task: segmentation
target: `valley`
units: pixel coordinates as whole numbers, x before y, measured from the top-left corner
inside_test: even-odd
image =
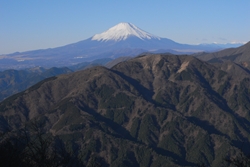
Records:
[[[167,166],[194,166],[201,164],[212,166],[220,166],[224,161],[225,157],[236,155],[242,151],[247,156],[250,152],[249,131],[250,121],[249,108],[250,73],[245,67],[233,62],[217,65],[202,61],[194,57],[185,55],[157,54],[145,54],[117,64],[109,69],[104,67],[98,66],[75,72],[61,75],[45,80],[22,92],[4,100],[0,103],[1,115],[0,129],[3,134],[13,132],[36,120],[42,124],[46,134],[58,137],[68,149],[81,153],[80,158],[83,164],[89,164],[93,158],[104,166]]]
[[[78,167],[89,166],[115,167],[120,166],[160,167],[169,166],[243,166],[234,163],[249,162],[250,144],[250,43],[200,44],[195,45],[178,43],[168,38],[162,38],[147,32],[130,23],[122,22],[101,33],[81,41],[54,48],[34,50],[9,54],[0,55],[0,166],[47,166],[51,167],[72,166]]]

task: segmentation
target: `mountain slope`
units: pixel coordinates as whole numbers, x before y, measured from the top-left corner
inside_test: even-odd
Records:
[[[244,45],[237,48],[231,48],[216,52],[212,53],[204,53],[200,55],[198,53],[197,57],[203,60],[211,62],[216,62],[233,61],[239,63],[239,62],[250,61],[250,42],[249,42]]]
[[[67,68],[58,68],[54,67],[54,68],[47,69],[42,69],[42,71],[34,69],[26,70],[8,70],[1,72],[0,73],[0,101],[1,101],[9,96],[10,96],[24,90],[33,85],[47,78],[57,75],[74,72]]]
[[[45,129],[50,133],[63,139],[68,148],[79,148],[75,151],[81,150],[82,160],[86,165],[93,156],[100,158],[108,165],[113,166],[167,166],[194,166],[200,163],[213,166],[219,166],[225,156],[234,155],[242,148],[244,153],[249,153],[250,141],[250,124],[249,105],[250,77],[244,68],[236,68],[242,75],[229,72],[227,63],[222,69],[190,56],[157,55],[143,55],[120,63],[109,69],[102,67],[94,67],[81,71],[48,79],[17,95],[11,97],[0,103],[0,126],[1,132],[5,132],[20,128],[24,123],[37,119],[45,123]]]
[[[87,62],[81,63],[68,67],[69,68],[65,67],[60,68],[54,67],[47,69],[40,67],[36,67],[23,70],[7,70],[0,72],[0,101],[1,101],[11,95],[18,93],[39,82],[46,78],[52,77],[53,76],[57,76],[57,75],[70,73],[74,71],[83,70],[83,69],[93,67],[93,66],[104,65],[108,62],[112,60],[113,59],[98,59],[96,60],[91,62]],[[115,62],[112,63],[115,64]]]

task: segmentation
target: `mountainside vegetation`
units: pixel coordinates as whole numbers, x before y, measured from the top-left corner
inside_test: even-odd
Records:
[[[81,70],[95,66],[101,65],[105,65],[108,62],[112,60],[113,59],[109,59],[105,58],[107,59],[99,59],[94,61],[88,62],[79,63],[75,65],[68,67],[59,67],[61,68],[54,67],[47,69],[46,69],[42,67],[35,67],[27,69],[20,70],[8,69],[10,70],[1,71],[0,74],[0,101],[12,95],[20,92],[26,89],[47,78],[63,74],[72,73],[70,72]],[[115,60],[114,62],[110,64],[116,64]]]
[[[201,59],[205,61],[207,61],[213,63],[219,63],[227,61],[232,61],[238,63],[249,62],[250,60],[250,42],[247,43],[237,48],[230,48],[222,50],[217,52],[207,53],[199,53],[194,55]]]
[[[61,143],[60,148],[64,148],[68,156],[57,154],[58,162],[71,162],[63,160],[78,160],[73,166],[141,166],[145,167],[172,166],[196,166],[200,164],[207,166],[228,166],[230,162],[223,159],[240,155],[250,155],[250,72],[245,66],[231,62],[220,64],[211,64],[190,56],[180,56],[165,54],[151,54],[149,55],[142,55],[117,64],[110,69],[98,66],[68,74],[61,75],[44,80],[39,83],[20,93],[12,96],[0,103],[0,140],[3,146],[5,139],[24,131],[26,127],[36,122],[42,127],[44,137],[50,137],[54,140],[49,148],[59,148],[51,146]],[[26,150],[31,140],[25,140],[20,152]],[[35,139],[36,134],[29,133],[29,139]],[[38,137],[37,142],[42,141]]]
[[[0,101],[12,95],[20,92],[26,89],[44,79],[54,76],[62,74],[69,73],[73,72],[73,71],[67,68],[58,68],[54,67],[49,69],[39,68],[35,68],[27,70],[7,70],[0,72]]]

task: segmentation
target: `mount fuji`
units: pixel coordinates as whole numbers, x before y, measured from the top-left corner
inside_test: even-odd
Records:
[[[92,40],[103,41],[107,41],[111,40],[118,41],[125,40],[128,38],[133,36],[138,38],[142,40],[149,39],[156,39],[160,40],[160,38],[156,36],[142,30],[134,25],[130,23],[121,23],[117,25],[104,32],[100,34],[97,34],[92,37]]]
[[[12,54],[4,55],[0,55],[0,65],[2,69],[7,68],[12,68],[16,69],[32,67],[37,66],[49,67],[58,66],[56,67],[65,66],[69,66],[86,61],[90,61],[98,59],[107,58],[115,58],[123,56],[134,56],[144,52],[159,52],[182,53],[191,53],[205,51],[213,51],[223,49],[219,46],[215,45],[193,45],[181,44],[169,39],[156,36],[145,31],[130,23],[120,23],[102,33],[93,36],[85,40],[80,41],[75,43],[55,48],[45,49],[23,52],[21,53],[17,52]]]

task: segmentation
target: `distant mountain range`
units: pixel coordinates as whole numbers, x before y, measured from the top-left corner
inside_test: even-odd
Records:
[[[9,96],[20,92],[47,78],[63,74],[71,73],[72,72],[81,70],[95,66],[99,65],[99,66],[103,65],[104,66],[107,62],[111,63],[107,66],[112,66],[120,62],[119,60],[115,60],[111,62],[109,62],[113,59],[99,59],[94,61],[81,63],[68,67],[62,67],[60,68],[54,67],[47,69],[46,69],[42,67],[38,67],[20,70],[16,70],[12,69],[8,70],[0,71],[0,101],[1,101]]]
[[[73,71],[67,68],[58,68],[54,67],[49,69],[39,68],[35,68],[27,70],[8,70],[1,72],[0,73],[0,101],[1,101],[5,98],[13,94],[19,93],[19,92],[24,90],[37,83],[47,78],[58,75],[72,72]]]
[[[195,54],[193,55],[203,60],[214,63],[219,62],[232,61],[238,63],[242,63],[246,61],[250,61],[250,42],[249,42],[244,45],[237,48],[231,48],[223,50],[217,52],[207,53],[201,53]]]
[[[62,141],[61,145],[66,149],[74,151],[85,166],[94,160],[100,162],[104,166],[196,166],[200,164],[214,167],[221,166],[225,157],[233,156],[241,151],[246,155],[250,153],[250,102],[250,73],[248,69],[233,62],[226,62],[214,65],[191,56],[179,56],[168,54],[145,54],[117,64],[110,69],[100,66],[47,79],[18,94],[11,96],[0,103],[0,131],[2,135],[7,135],[3,139],[25,127],[35,120],[42,125],[43,131],[49,136],[54,136]]]
[[[224,45],[210,44],[192,45],[180,44],[166,38],[161,38],[144,31],[130,23],[121,23],[100,34],[97,34],[87,40],[57,48],[24,52],[0,56],[0,77],[0,166],[64,166],[109,166],[160,166],[208,166],[215,167],[223,165],[230,166],[224,159],[230,157],[243,158],[250,154],[250,42],[239,47],[221,50]],[[3,70],[8,68],[14,68],[23,70]],[[51,66],[68,66],[62,67],[43,68]],[[192,55],[177,55],[183,53]]]
[[[92,61],[96,59],[109,58],[116,58],[122,56],[134,56],[144,52],[152,52],[156,53],[163,52],[167,52],[176,54],[191,53],[205,51],[207,52],[220,50],[229,46],[227,45],[209,44],[191,45],[185,44],[181,44],[169,39],[165,38],[158,37],[142,30],[134,25],[130,23],[120,23],[104,32],[100,34],[97,34],[92,37],[82,41],[64,46],[50,49],[45,49],[23,52],[20,53],[18,52],[12,54],[4,55],[0,56],[0,70],[10,69],[20,69],[34,67],[34,66],[53,67],[71,66],[85,61]],[[239,44],[234,44],[229,47],[235,46],[239,46]]]
[[[121,57],[114,59],[109,58],[99,59],[93,61],[80,63],[75,65],[70,66],[67,68],[54,68],[46,69],[42,67],[38,67],[20,70],[7,70],[0,72],[0,101],[9,96],[24,90],[40,81],[46,78],[59,75],[92,67],[98,65],[102,65],[110,68],[119,63],[128,60],[132,58],[127,56],[125,57]],[[220,63],[225,62],[229,63],[236,62],[236,63],[233,68],[230,68],[231,72],[237,73],[235,72],[239,70],[234,70],[234,68],[238,68],[242,68],[246,70],[250,70],[250,42],[237,48],[231,48],[216,52],[208,53],[204,52],[198,53],[193,54],[193,56],[211,63],[216,63],[213,65],[222,66]],[[150,54],[146,52],[141,55]],[[99,39],[102,40],[108,40],[106,39]],[[122,37],[125,38],[126,36]],[[159,37],[154,37],[157,38]],[[123,39],[118,39],[121,40]]]
[[[0,101],[9,96],[24,90],[40,81],[46,78],[58,75],[75,71],[81,70],[95,66],[101,65],[110,68],[121,62],[126,61],[132,58],[127,56],[125,57],[121,57],[114,59],[109,58],[99,59],[93,61],[85,62],[70,66],[67,68],[58,68],[52,67],[54,68],[47,69],[40,67],[33,68],[21,70],[7,70],[0,72]],[[216,52],[210,53],[205,52],[193,54],[196,57],[200,59],[205,60],[211,63],[219,63],[218,66],[222,66],[220,63],[229,61],[237,63],[237,68],[243,68],[246,70],[250,70],[250,43],[249,43],[237,48],[232,48]],[[155,55],[147,52],[140,55]]]

